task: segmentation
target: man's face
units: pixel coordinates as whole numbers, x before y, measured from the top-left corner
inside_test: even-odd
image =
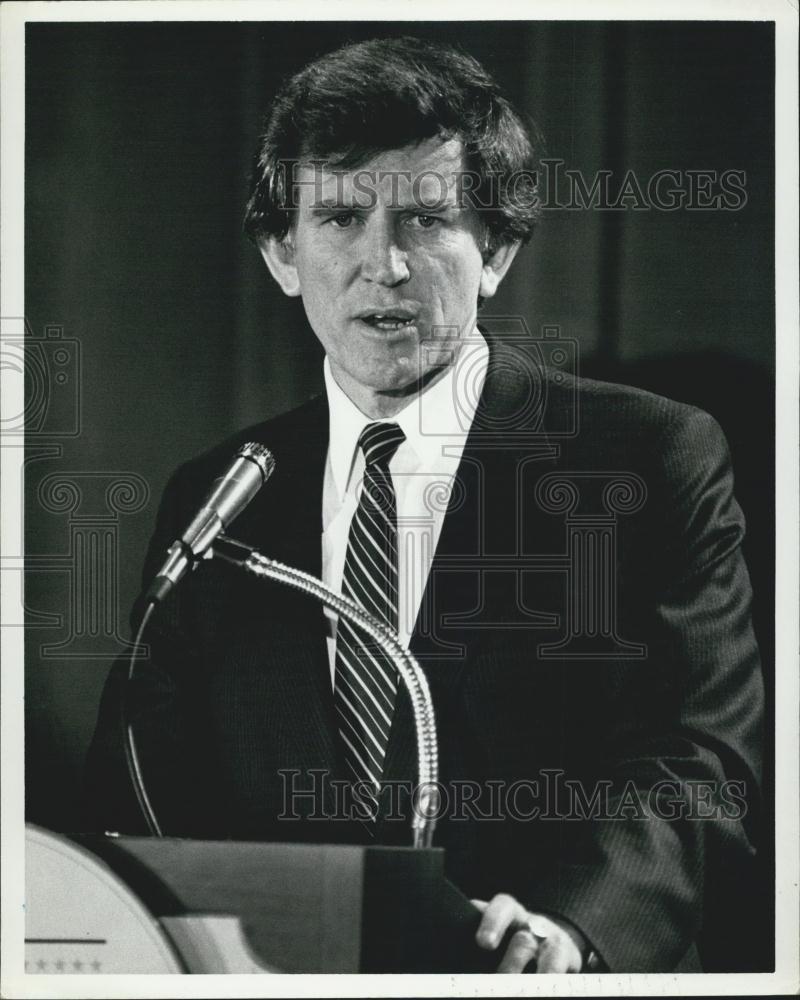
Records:
[[[360,167],[345,172],[301,165],[296,174],[298,197],[294,225],[282,249],[284,264],[276,269],[265,250],[270,269],[288,294],[301,295],[308,320],[327,353],[335,379],[352,400],[371,416],[397,411],[410,396],[453,359],[452,341],[469,334],[475,324],[478,295],[492,295],[499,279],[483,260],[484,229],[474,208],[459,205],[458,175],[464,168],[462,145],[456,140],[430,139],[415,145],[381,153]]]

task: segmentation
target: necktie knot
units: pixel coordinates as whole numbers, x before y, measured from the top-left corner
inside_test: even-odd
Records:
[[[364,428],[359,439],[359,445],[363,452],[367,466],[376,465],[386,468],[400,445],[405,439],[405,435],[401,428],[395,423],[378,422],[371,424]]]

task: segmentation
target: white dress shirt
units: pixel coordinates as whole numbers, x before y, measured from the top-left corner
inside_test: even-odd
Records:
[[[383,421],[398,424],[406,436],[389,464],[397,500],[399,621],[398,631],[401,643],[408,649],[442,527],[451,487],[482,390],[488,366],[489,349],[478,329],[465,341],[455,361],[438,381],[412,400],[401,412]],[[364,428],[375,420],[364,415],[336,383],[326,356],[324,370],[330,417],[330,438],[324,478],[322,522],[322,578],[327,585],[340,592],[351,521],[358,502],[358,488],[364,473],[364,457],[357,443]],[[332,683],[335,671],[336,615],[329,613],[328,649]]]

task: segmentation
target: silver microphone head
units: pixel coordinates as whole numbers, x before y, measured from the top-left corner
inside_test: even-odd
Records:
[[[265,445],[255,442],[250,442],[241,446],[237,452],[237,456],[251,460],[257,465],[261,472],[264,484],[274,471],[276,463],[273,455],[269,449]]]

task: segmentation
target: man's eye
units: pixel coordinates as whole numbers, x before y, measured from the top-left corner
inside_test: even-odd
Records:
[[[438,217],[424,214],[420,214],[414,217],[422,228],[432,228],[441,221]]]
[[[353,215],[349,213],[342,213],[331,218],[330,220],[337,228],[345,228],[349,227],[353,220]]]

